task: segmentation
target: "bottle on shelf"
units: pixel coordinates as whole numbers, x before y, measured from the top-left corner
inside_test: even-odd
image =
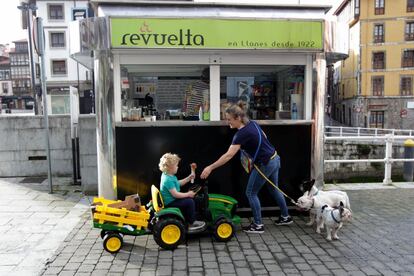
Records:
[[[293,120],[297,120],[298,118],[298,112],[297,107],[295,102],[293,103],[292,103],[291,118]]]
[[[199,121],[203,121],[203,110],[201,105],[200,104],[199,111],[199,115],[198,113],[199,117]]]

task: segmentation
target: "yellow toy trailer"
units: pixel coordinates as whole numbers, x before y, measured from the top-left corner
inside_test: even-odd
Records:
[[[111,253],[115,253],[119,251],[123,244],[123,234],[137,236],[152,233],[147,230],[150,216],[150,214],[144,206],[138,205],[138,210],[134,211],[128,210],[125,208],[109,207],[112,205],[116,205],[123,202],[121,201],[114,201],[101,198],[94,198],[92,207],[93,227],[102,229],[101,233],[101,237],[103,240],[103,245],[106,250]]]

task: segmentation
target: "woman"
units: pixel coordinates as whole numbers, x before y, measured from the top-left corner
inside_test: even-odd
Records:
[[[227,152],[222,155],[219,159],[205,168],[201,175],[201,179],[206,179],[213,170],[225,164],[241,149],[248,153],[252,157],[256,156],[254,162],[265,175],[276,185],[278,185],[278,177],[280,166],[280,158],[262,130],[258,124],[249,120],[246,114],[246,104],[240,100],[238,103],[233,105],[226,109],[226,118],[230,128],[238,129],[234,136],[231,144]],[[243,231],[250,233],[263,233],[264,231],[261,214],[261,205],[258,196],[260,190],[266,181],[255,168],[251,172],[246,189],[246,195],[253,213],[254,221],[247,227],[243,227]],[[284,196],[272,185],[268,184],[267,188],[280,207],[281,211],[281,216],[276,222],[277,225],[287,225],[292,223],[293,221],[289,214]]]

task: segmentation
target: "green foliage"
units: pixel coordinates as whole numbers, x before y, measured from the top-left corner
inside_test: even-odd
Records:
[[[365,155],[363,156],[369,155],[369,154],[371,151],[371,146],[363,144],[358,144],[357,147],[357,151],[359,155]]]

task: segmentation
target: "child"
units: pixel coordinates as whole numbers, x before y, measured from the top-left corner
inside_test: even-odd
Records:
[[[205,226],[205,222],[195,220],[195,203],[192,198],[196,195],[192,190],[185,193],[180,192],[180,187],[191,181],[195,176],[192,174],[185,178],[180,180],[179,181],[175,175],[177,172],[180,159],[178,155],[170,153],[165,153],[160,159],[159,168],[162,172],[160,188],[160,192],[162,196],[165,207],[176,207],[180,209],[189,225],[189,231],[199,230]]]

